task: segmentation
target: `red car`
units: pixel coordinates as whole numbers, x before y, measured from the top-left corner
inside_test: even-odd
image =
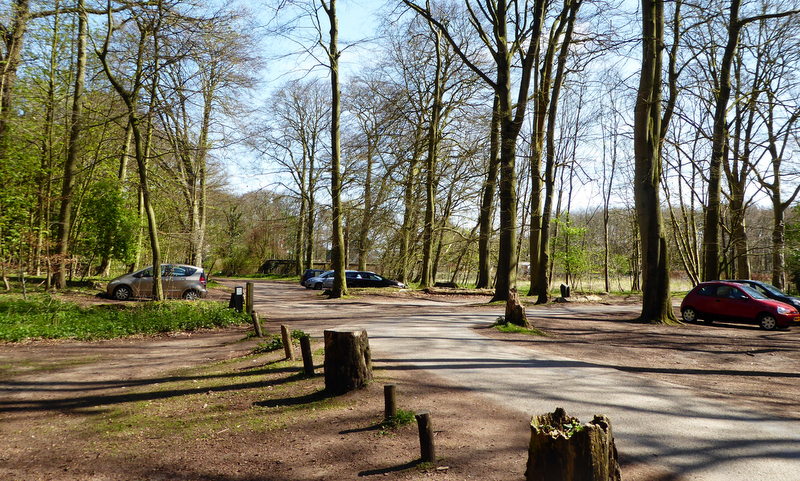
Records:
[[[685,296],[680,308],[684,321],[694,322],[702,318],[706,323],[715,320],[723,320],[739,322],[750,322],[757,321],[763,329],[771,330],[777,328],[785,328],[800,321],[800,314],[795,307],[766,297],[748,286],[724,281],[711,281],[700,283]]]

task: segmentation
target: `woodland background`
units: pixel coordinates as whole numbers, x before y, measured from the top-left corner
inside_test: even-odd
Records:
[[[486,39],[499,2],[388,2],[378,13],[378,32],[342,32],[342,51],[330,57],[330,3],[307,1],[230,4],[184,1],[6,0],[0,8],[0,262],[3,280],[22,274],[43,276],[47,286],[65,286],[67,279],[117,275],[154,262],[185,262],[227,275],[254,274],[268,259],[291,260],[290,273],[330,265],[332,243],[332,158],[338,149],[343,247],[346,264],[410,282],[492,286],[499,253],[500,217],[498,100],[478,71],[493,80],[498,71]],[[700,4],[664,2],[663,103],[668,116],[661,153],[659,209],[668,246],[670,276],[682,287],[711,278],[757,278],[783,288],[800,281],[800,240],[797,221],[800,96],[800,6],[795,0],[714,0]],[[629,2],[565,0],[545,2],[509,2],[510,85],[517,87],[529,67],[530,83],[515,142],[514,252],[521,281],[543,265],[548,287],[564,283],[592,291],[640,290],[642,250],[634,196],[634,114],[641,64],[642,10]],[[334,56],[347,64],[341,80],[341,148],[332,146],[331,61]],[[245,190],[230,177],[232,167],[264,183]],[[264,72],[288,64],[301,65],[266,83]],[[709,231],[718,246],[708,263]],[[522,57],[534,37],[539,46]]]

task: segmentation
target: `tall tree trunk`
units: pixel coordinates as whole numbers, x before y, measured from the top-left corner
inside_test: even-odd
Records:
[[[727,110],[731,92],[731,83],[730,76],[732,64],[738,43],[741,25],[738,16],[739,12],[740,0],[731,0],[727,43],[721,60],[712,136],[712,152],[709,169],[708,204],[705,210],[705,217],[703,235],[703,246],[704,258],[702,274],[704,280],[712,280],[719,277],[719,260],[720,254],[719,235],[721,199],[721,178],[723,158],[725,154],[728,137],[727,120]]]
[[[539,76],[535,78],[534,105],[531,139],[531,153],[530,168],[531,184],[530,207],[531,214],[529,239],[530,281],[529,296],[537,295],[541,290],[539,283],[539,275],[541,259],[542,211],[542,196],[543,180],[541,171],[544,149],[545,134],[547,117],[551,96],[553,61],[558,44],[557,40],[560,35],[564,25],[563,12],[556,19],[551,29],[546,51],[541,62],[541,67],[534,72]],[[538,21],[543,25],[546,9],[542,8],[540,12]],[[535,55],[538,60],[540,46],[537,45]]]
[[[491,268],[490,264],[491,250],[491,236],[493,228],[494,202],[499,164],[499,152],[500,118],[498,98],[495,94],[493,104],[490,131],[490,153],[488,161],[486,177],[483,185],[479,219],[478,268],[478,275],[476,285],[478,289],[491,287]]]
[[[634,187],[636,214],[642,248],[643,297],[641,319],[645,321],[664,323],[676,322],[671,303],[668,254],[666,239],[664,235],[659,196],[662,163],[661,156],[661,99],[662,69],[661,50],[664,40],[663,0],[642,0],[643,44],[642,67],[635,108],[634,141],[635,164]]]
[[[323,8],[327,14],[330,26],[330,39],[328,49],[331,78],[331,184],[333,225],[332,240],[332,260],[334,273],[334,282],[331,297],[337,298],[347,295],[347,289],[345,274],[347,260],[342,221],[341,191],[342,187],[341,177],[340,116],[339,69],[338,65],[340,53],[338,49],[338,21],[336,13],[336,0],[320,0]]]
[[[441,35],[429,21],[430,29],[433,35],[436,52],[436,62],[434,82],[434,88],[431,111],[431,115],[428,133],[428,152],[425,166],[426,170],[425,193],[426,204],[423,232],[423,257],[420,287],[431,287],[435,281],[433,277],[433,256],[435,205],[435,191],[437,155],[439,140],[439,127],[442,105],[442,76]]]
[[[83,100],[87,55],[86,43],[87,39],[87,15],[84,9],[84,0],[78,0],[79,12],[76,73],[74,89],[68,150],[64,166],[64,173],[61,192],[61,204],[57,226],[56,251],[58,258],[57,269],[55,273],[55,283],[58,289],[66,288],[66,278],[67,260],[69,249],[69,237],[72,224],[73,186],[78,157],[78,142],[82,127],[82,118]]]
[[[549,278],[548,271],[550,267],[550,223],[552,216],[552,206],[555,187],[555,166],[556,162],[555,141],[555,129],[557,117],[560,90],[564,80],[567,56],[577,13],[581,5],[582,0],[565,0],[560,18],[568,17],[566,23],[566,28],[558,56],[558,63],[554,79],[548,115],[546,143],[547,147],[544,182],[545,192],[544,203],[542,211],[539,251],[536,276],[537,304],[546,303],[549,299]],[[559,33],[557,32],[552,40],[557,44]],[[559,30],[564,25],[563,21],[559,25]]]
[[[372,175],[373,153],[372,139],[367,138],[367,157],[366,172],[364,184],[364,190],[363,213],[360,227],[358,245],[358,269],[362,271],[367,270],[367,265],[370,242],[370,235],[373,204],[372,199]]]

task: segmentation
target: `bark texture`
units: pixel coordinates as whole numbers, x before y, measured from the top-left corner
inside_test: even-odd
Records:
[[[531,422],[531,437],[526,474],[526,481],[621,481],[621,475],[617,453],[609,419],[603,415],[596,415],[592,421],[581,426],[578,419],[568,416],[562,408],[558,408],[552,413],[534,417]]]
[[[325,356],[324,361],[324,371],[326,391],[336,396],[365,386],[372,378],[372,370],[371,355],[368,337],[366,330],[360,329],[339,328],[324,331]]]

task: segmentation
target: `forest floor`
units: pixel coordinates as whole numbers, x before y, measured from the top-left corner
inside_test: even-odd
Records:
[[[0,480],[204,480],[215,481],[375,479],[523,480],[530,421],[515,411],[436,376],[384,366],[375,372],[375,381],[365,389],[334,398],[325,395],[322,376],[299,376],[300,362],[283,360],[282,352],[250,354],[258,339],[247,337],[247,327],[93,342],[52,341],[0,344]],[[723,324],[671,327],[634,323],[637,304],[627,298],[602,302],[528,307],[530,320],[549,335],[542,337],[501,333],[486,327],[476,327],[482,334],[540,352],[598,364],[688,387],[701,395],[757,410],[777,419],[798,420],[800,326],[787,331],[764,332],[755,326]],[[319,330],[334,321],[342,325],[360,317],[366,309],[388,309],[404,296],[430,298],[452,312],[500,308],[485,305],[486,296],[367,292],[350,302],[322,302],[318,292],[275,283],[268,313],[312,334],[317,364],[321,364]],[[383,383],[397,384],[399,408],[407,410],[434,407],[438,465],[417,465],[418,445],[416,426],[383,427]],[[680,480],[670,473],[627,458],[621,453],[623,480]],[[299,302],[322,304],[321,310],[292,309]],[[83,303],[110,302],[99,297],[82,296]],[[227,290],[214,290],[212,298],[227,299]],[[420,307],[406,303],[410,311]]]

